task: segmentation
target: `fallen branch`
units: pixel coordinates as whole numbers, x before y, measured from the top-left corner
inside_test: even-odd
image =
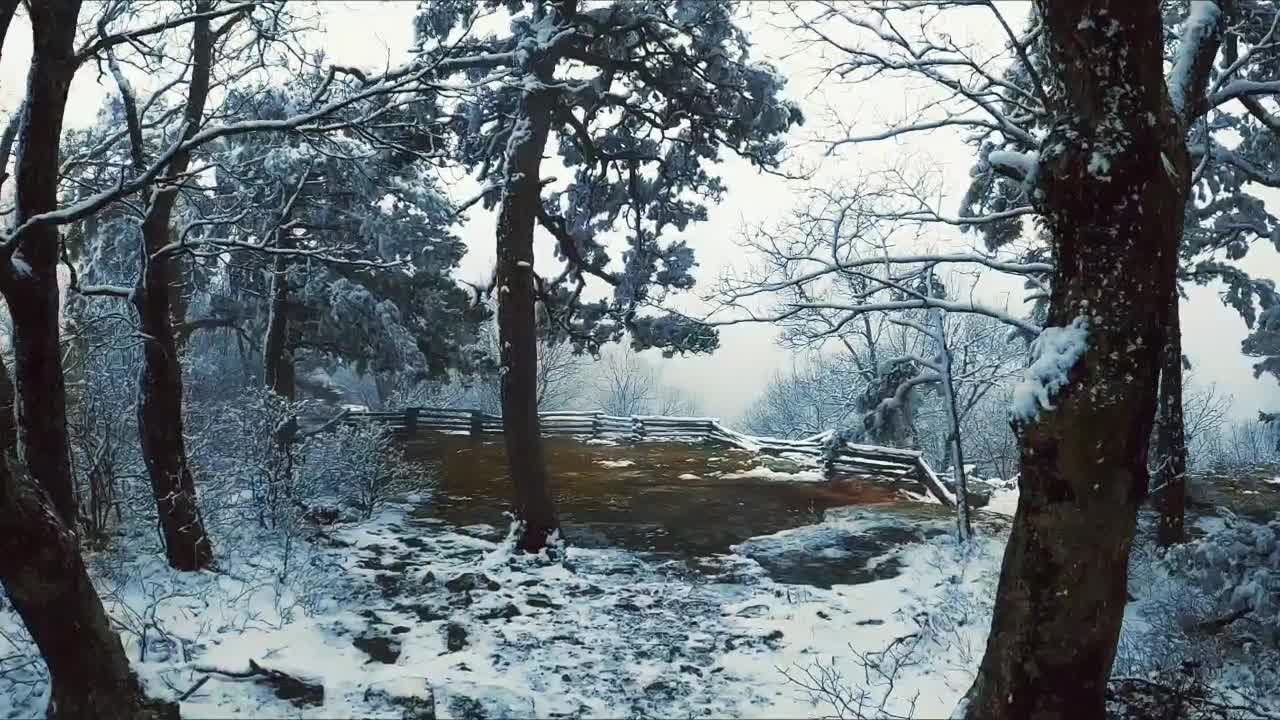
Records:
[[[1225,616],[1204,621],[1196,624],[1193,629],[1195,631],[1210,634],[1216,634],[1224,628],[1234,622],[1246,616],[1252,612],[1253,608],[1248,605]]]
[[[289,701],[297,707],[323,704],[324,688],[322,684],[309,682],[284,672],[262,666],[250,658],[248,671],[232,671],[214,667],[197,667],[196,671],[226,676],[237,679],[253,679],[266,683],[272,687],[277,697]]]

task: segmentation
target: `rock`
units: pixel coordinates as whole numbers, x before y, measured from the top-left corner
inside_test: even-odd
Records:
[[[454,593],[484,589],[482,590],[495,591],[499,589],[499,584],[482,573],[464,572],[445,582],[445,588]]]
[[[461,681],[449,683],[447,688],[442,688],[443,700],[449,710],[452,717],[461,720],[498,720],[508,718],[527,718],[536,716],[533,699],[516,693],[504,687]]]
[[[774,629],[764,637],[764,641],[768,644],[773,645],[780,644],[784,635],[782,631]]]
[[[520,582],[518,585],[521,587],[529,587],[536,586],[542,583],[539,578],[533,577]]]
[[[386,664],[394,664],[400,655],[401,651],[399,642],[390,638],[379,636],[362,636],[353,639],[352,644],[367,654],[372,660]]]
[[[615,608],[629,612],[641,612],[643,609],[630,600],[625,599],[616,603]]]
[[[761,617],[768,614],[769,610],[768,606],[764,604],[754,604],[739,610],[735,616],[751,618]]]
[[[525,602],[531,607],[544,608],[555,608],[560,606],[555,603],[546,595],[539,593],[531,593],[525,598]]]
[[[583,597],[592,597],[602,595],[605,591],[601,588],[594,585],[587,585],[572,591],[575,595]]]
[[[402,612],[412,612],[423,622],[429,622],[447,619],[447,615],[434,607],[423,604],[400,604],[395,606],[395,609]]]
[[[796,461],[784,458],[762,455],[757,458],[758,463],[772,471],[779,473],[795,474],[810,468],[806,468]]]
[[[508,619],[518,616],[522,614],[521,610],[512,603],[506,603],[503,607],[492,609],[477,617],[481,620]]]
[[[861,626],[876,626],[883,625],[884,621],[880,619],[876,619],[867,619],[856,621],[855,624]]]
[[[696,666],[687,664],[681,664],[680,667],[681,672],[694,674],[699,677],[703,674],[701,669]]]
[[[380,702],[401,709],[401,720],[436,720],[434,691],[428,683],[421,679],[405,677],[373,684],[365,690],[364,701],[372,703]]]
[[[390,632],[394,635],[404,634],[409,632],[410,628],[407,626],[394,626]]]
[[[460,650],[467,646],[468,632],[465,627],[457,623],[451,622],[446,625],[446,645],[449,652],[455,652]]]
[[[819,609],[816,614],[820,619],[827,620],[831,619],[830,615]]]

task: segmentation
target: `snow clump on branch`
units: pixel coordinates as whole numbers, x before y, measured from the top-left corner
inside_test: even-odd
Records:
[[[1067,327],[1046,327],[1031,345],[1031,364],[1023,371],[1023,378],[1014,386],[1011,411],[1014,420],[1020,422],[1030,422],[1036,419],[1041,409],[1052,410],[1051,397],[1068,382],[1068,373],[1087,349],[1088,320],[1081,315]]]

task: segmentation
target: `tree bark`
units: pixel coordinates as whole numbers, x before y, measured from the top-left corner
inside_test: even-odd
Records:
[[[77,504],[69,458],[69,443],[66,424],[66,394],[59,340],[60,293],[56,271],[60,238],[55,225],[33,225],[22,232],[13,256],[0,259],[0,290],[8,305],[13,323],[14,383],[18,399],[16,417],[19,453],[37,483],[48,492],[60,517],[69,528],[75,528]],[[75,70],[74,43],[80,0],[53,0],[32,4],[29,11],[33,33],[33,53],[17,141],[14,227],[19,227],[34,216],[56,209],[61,131],[68,91]]]
[[[7,458],[0,457],[0,577],[6,594],[24,622],[47,665],[52,686],[47,714],[49,718],[178,719],[178,705],[147,700],[86,572],[74,533],[60,521],[47,494],[18,468],[11,469]]]
[[[197,505],[195,486],[185,448],[182,369],[172,320],[173,258],[160,250],[170,243],[170,223],[179,188],[161,185],[152,190],[142,227],[143,241],[142,280],[132,298],[139,317],[139,330],[146,339],[143,348],[143,365],[139,375],[138,420],[142,451],[155,498],[167,559],[172,568],[185,571],[206,569],[212,562],[212,548]],[[185,113],[185,138],[198,131],[208,93],[213,39],[208,19],[193,22],[192,51],[192,70]],[[180,177],[186,172],[190,153],[176,153],[167,167],[166,177]],[[207,11],[211,5],[207,0],[197,3],[197,12]]]
[[[292,401],[296,396],[296,374],[293,356],[288,343],[289,327],[289,293],[287,269],[288,259],[283,255],[275,255],[273,259],[269,313],[265,334],[263,356],[265,385],[275,393]],[[291,237],[288,230],[282,227],[277,233],[276,246],[280,248],[292,247]]]
[[[1153,486],[1156,490],[1155,503],[1159,516],[1157,531],[1158,544],[1165,547],[1185,541],[1184,517],[1185,513],[1187,454],[1183,413],[1183,367],[1178,297],[1176,289],[1170,301],[1168,335],[1161,351],[1159,404],[1157,414],[1156,451],[1157,465]]]
[[[541,205],[540,161],[549,133],[554,98],[545,90],[524,92],[516,125],[525,134],[509,153],[504,192],[497,228],[497,272],[499,345],[502,364],[501,397],[504,432],[510,474],[515,490],[515,515],[522,528],[517,547],[526,552],[540,552],[560,524],[549,490],[549,477],[540,430],[538,411],[538,362],[533,265],[533,237],[536,218]],[[541,76],[549,76],[549,68],[542,68]]]
[[[1064,327],[1080,316],[1088,322],[1088,345],[1049,408],[1021,429],[1021,496],[1004,558],[986,653],[964,705],[968,718],[1104,718],[1104,699],[1126,601],[1127,566],[1138,506],[1148,488],[1147,460],[1156,398],[1157,375],[1175,274],[1190,167],[1183,136],[1165,91],[1160,6],[1155,0],[1092,0],[1076,3],[1039,0],[1061,93],[1059,118],[1042,144],[1036,201],[1050,228],[1054,263],[1048,325]]]
[[[0,455],[16,457],[17,449],[16,439],[17,431],[15,412],[15,396],[14,387],[5,362],[0,358]]]

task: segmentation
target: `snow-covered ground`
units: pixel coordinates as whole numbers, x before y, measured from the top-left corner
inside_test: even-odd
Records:
[[[891,706],[905,711],[917,690],[916,712],[927,715],[948,713],[968,683],[980,652],[1002,539],[987,536],[961,558],[945,521],[904,519],[884,510],[832,511],[821,524],[752,539],[725,555],[688,561],[609,550],[568,549],[563,565],[515,557],[497,529],[481,526],[458,529],[407,517],[407,505],[326,533],[315,550],[295,550],[300,568],[288,583],[256,572],[255,565],[279,569],[278,557],[228,558],[226,572],[181,575],[168,571],[158,557],[135,558],[100,571],[110,613],[120,621],[128,651],[151,693],[181,700],[183,717],[403,717],[411,700],[434,696],[439,717],[568,716],[815,716],[832,712],[789,679],[834,670],[862,685],[861,653],[910,649],[918,662],[902,669]],[[0,679],[0,718],[41,715],[48,694],[39,662]],[[235,679],[209,671],[244,672],[252,661],[324,686],[323,703],[297,706],[253,679]],[[769,576],[806,554],[840,567],[866,567],[858,585],[833,583],[828,589],[782,582]],[[32,656],[15,616],[0,611],[3,655]]]
[[[458,528],[413,517],[408,503],[386,509],[368,521],[333,527],[287,549],[278,543],[224,542],[223,571],[183,575],[168,571],[160,557],[93,558],[96,578],[136,668],[153,694],[180,700],[183,717],[427,717],[432,706],[437,717],[811,717],[839,715],[833,703],[861,706],[865,715],[947,716],[970,684],[983,650],[1008,522],[999,513],[978,512],[978,539],[964,550],[956,544],[951,520],[925,504],[833,509],[816,523],[750,539],[715,557],[687,558],[569,547],[562,564],[515,555],[502,530],[482,524]],[[0,609],[0,718],[41,715],[47,699],[47,681],[13,612]],[[1150,648],[1163,593],[1142,593],[1130,607],[1120,661],[1129,662]],[[323,687],[323,697],[285,699],[259,680],[230,678],[249,669],[250,661]],[[994,510],[1012,511],[1017,489],[1005,488],[992,496]]]

